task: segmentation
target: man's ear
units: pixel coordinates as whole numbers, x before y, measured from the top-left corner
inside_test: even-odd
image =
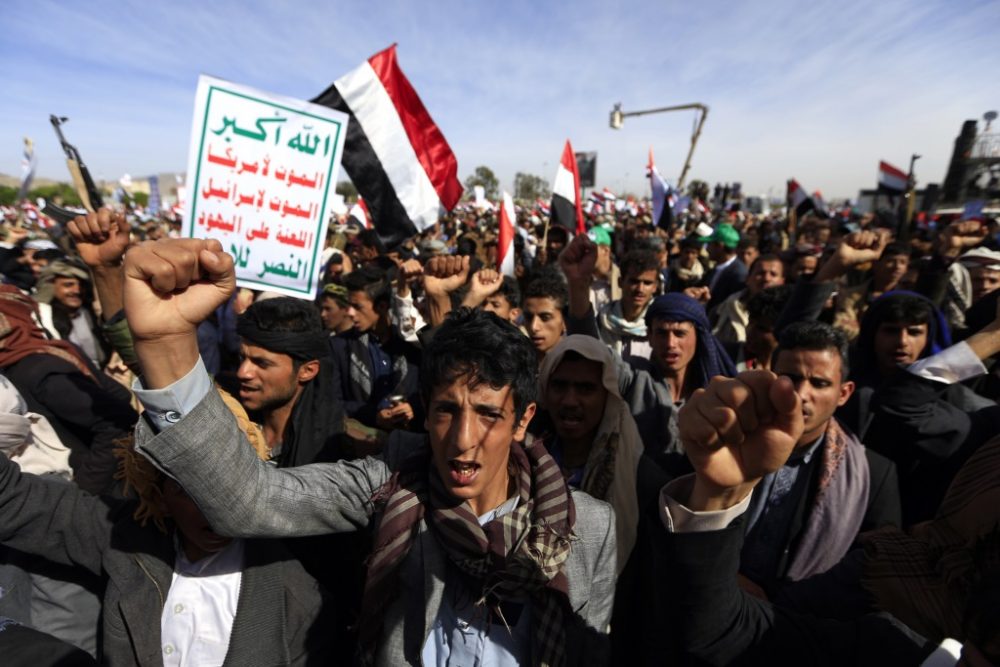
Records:
[[[511,308],[509,312],[509,318],[508,318],[510,322],[516,325],[521,316],[522,312],[520,308]]]
[[[837,404],[838,407],[842,406],[849,400],[855,389],[855,383],[852,381],[846,381],[841,384],[840,393]]]
[[[297,379],[298,382],[304,384],[314,379],[318,374],[320,367],[320,362],[317,360],[311,360],[301,364],[298,370]]]
[[[528,404],[521,418],[514,431],[513,436],[513,441],[521,442],[525,439],[527,428],[533,417],[537,408],[537,404],[533,402]]]

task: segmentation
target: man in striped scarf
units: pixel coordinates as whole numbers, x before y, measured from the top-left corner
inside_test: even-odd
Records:
[[[362,660],[379,665],[425,664],[563,665],[608,663],[607,632],[614,592],[616,543],[613,512],[608,504],[568,490],[558,466],[540,443],[525,444],[526,426],[535,412],[536,378],[535,352],[530,342],[512,325],[490,314],[462,309],[451,315],[424,351],[420,383],[427,414],[425,435],[394,431],[379,457],[279,469],[262,464],[239,443],[243,437],[199,370],[193,327],[233,290],[232,260],[216,242],[185,239],[146,244],[130,252],[126,261],[126,314],[136,338],[146,389],[175,398],[172,423],[156,434],[146,421],[136,431],[137,448],[180,483],[202,509],[216,533],[229,536],[285,537],[370,529],[375,533],[360,621]]]

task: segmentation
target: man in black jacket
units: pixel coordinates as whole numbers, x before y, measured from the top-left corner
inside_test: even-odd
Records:
[[[354,322],[353,330],[329,339],[338,377],[336,381],[347,416],[356,419],[364,425],[389,430],[422,423],[419,396],[419,382],[420,348],[404,340],[394,328],[390,317],[391,297],[391,280],[385,272],[373,265],[350,273],[345,279],[348,301],[348,315]]]
[[[710,236],[698,240],[707,243],[707,250],[711,259],[717,264],[707,276],[709,295],[706,310],[711,315],[714,309],[732,294],[746,287],[748,268],[738,257],[737,250],[741,234],[729,223],[719,223]]]
[[[680,417],[681,436],[696,473],[670,483],[661,494],[661,518],[666,527],[662,542],[664,573],[660,594],[674,600],[672,625],[681,650],[708,664],[835,665],[917,665],[934,649],[928,642],[889,617],[868,615],[851,621],[835,621],[798,615],[744,593],[738,586],[736,576],[745,519],[753,491],[763,478],[778,471],[800,443],[805,429],[802,403],[791,380],[763,371],[748,371],[735,378],[716,378],[705,391],[697,393],[682,409]]]
[[[847,339],[842,332],[820,322],[803,322],[790,326],[781,335],[771,370],[790,379],[801,401],[805,428],[790,458],[781,468],[765,476],[754,495],[747,516],[747,537],[743,550],[741,568],[743,574],[770,593],[783,581],[797,581],[828,570],[846,554],[860,531],[901,523],[898,483],[894,466],[888,460],[866,449],[853,434],[836,420],[833,413],[849,399],[854,387],[847,379]]]

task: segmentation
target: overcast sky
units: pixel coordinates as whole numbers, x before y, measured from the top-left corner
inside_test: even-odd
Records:
[[[711,108],[689,178],[743,183],[744,193],[781,194],[788,177],[829,197],[855,196],[859,188],[874,186],[878,160],[884,159],[906,170],[911,152],[923,155],[916,172],[921,183],[942,181],[960,123],[1000,106],[999,1],[875,2],[703,2],[526,2],[412,1],[160,2],[7,0],[3,9],[4,34],[0,46],[4,71],[0,111],[0,173],[19,174],[23,135],[36,140],[40,177],[69,179],[48,115],[69,116],[66,132],[98,178],[136,177],[185,169],[197,75],[204,73],[279,94],[309,99],[374,53],[397,41],[399,62],[454,149],[462,180],[479,164],[491,167],[508,190],[518,170],[553,178],[564,140],[570,138],[575,149],[598,151],[597,186],[645,194],[644,166],[651,146],[661,172],[670,180],[679,176],[693,126],[694,111],[628,119],[618,132],[608,127],[609,112],[616,101],[627,111],[700,101]]]

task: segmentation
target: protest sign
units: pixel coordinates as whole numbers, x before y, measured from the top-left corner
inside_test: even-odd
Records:
[[[203,75],[198,83],[188,165],[187,200],[184,236],[218,239],[235,260],[238,285],[307,299],[314,296],[347,127],[348,115],[323,106],[270,94]]]

